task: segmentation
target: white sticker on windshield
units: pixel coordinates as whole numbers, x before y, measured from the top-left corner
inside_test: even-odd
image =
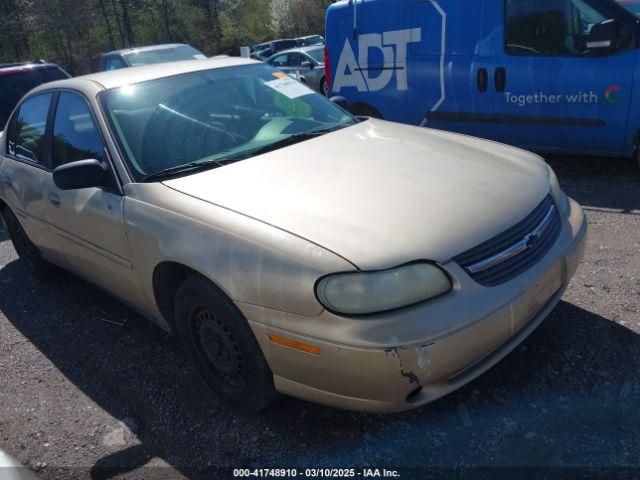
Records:
[[[293,99],[314,93],[311,89],[299,82],[291,78],[281,78],[266,82],[265,85],[288,97],[288,98]]]
[[[192,56],[196,59],[206,59],[207,57],[205,55],[201,54],[195,54]]]

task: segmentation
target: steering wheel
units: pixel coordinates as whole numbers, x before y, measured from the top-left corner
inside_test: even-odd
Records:
[[[212,151],[221,150],[234,146],[239,142],[239,137],[234,134],[221,122],[212,122],[206,118],[209,112],[209,104],[203,104],[200,89],[182,93],[171,98],[165,103],[158,106],[147,122],[144,131],[142,149],[142,158],[138,160],[143,171],[148,172],[158,171],[171,166],[187,162],[210,155]]]

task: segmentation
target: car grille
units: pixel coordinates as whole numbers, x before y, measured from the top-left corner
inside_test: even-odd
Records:
[[[482,285],[490,287],[504,283],[520,274],[535,264],[539,259],[545,255],[557,239],[561,229],[561,221],[552,196],[548,195],[526,218],[512,228],[458,256],[454,259],[473,279]]]

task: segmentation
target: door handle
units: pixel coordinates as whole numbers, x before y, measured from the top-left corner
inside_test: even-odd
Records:
[[[47,196],[48,199],[51,204],[56,208],[61,206],[61,201],[57,194],[53,193],[54,192],[49,192]]]
[[[507,80],[506,74],[506,70],[504,67],[500,67],[495,70],[494,78],[495,88],[497,92],[504,92],[506,88]]]
[[[483,68],[479,68],[477,74],[477,86],[479,91],[482,92],[486,92],[488,89],[488,74],[487,69]]]

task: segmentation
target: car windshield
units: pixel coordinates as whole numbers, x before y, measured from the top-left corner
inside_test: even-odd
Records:
[[[137,181],[143,181],[151,176],[155,179],[167,171],[174,175],[198,165],[214,167],[241,160],[287,144],[354,124],[356,120],[349,114],[295,80],[265,64],[255,64],[194,72],[155,80],[111,90],[101,95],[101,102],[133,175]]]
[[[138,66],[152,64],[175,61],[199,59],[207,58],[200,51],[190,46],[185,45],[159,49],[136,51],[123,55],[132,66]]]
[[[640,0],[616,0],[616,2],[635,15],[635,16],[640,18]]]
[[[32,89],[41,84],[47,82],[61,79],[68,78],[66,74],[56,66],[48,66],[50,67],[27,68],[19,68],[15,70],[4,71],[0,71],[0,131],[3,130],[7,120],[14,108],[22,97]]]
[[[310,56],[314,60],[318,63],[323,64],[324,62],[324,50],[321,46],[320,48],[312,49],[306,51],[306,54]]]

